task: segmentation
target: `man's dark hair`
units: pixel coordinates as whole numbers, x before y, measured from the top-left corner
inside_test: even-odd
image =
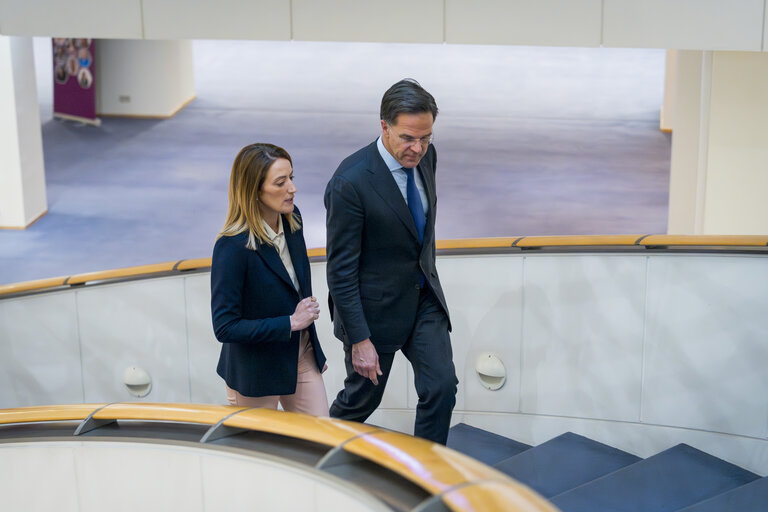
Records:
[[[439,112],[434,97],[428,92],[415,80],[410,78],[406,78],[392,85],[385,93],[382,99],[380,113],[380,118],[391,125],[395,125],[398,115],[402,113],[413,114],[428,112],[432,114],[434,120]]]

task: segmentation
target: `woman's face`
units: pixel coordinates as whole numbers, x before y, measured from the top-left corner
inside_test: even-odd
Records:
[[[294,206],[293,199],[296,192],[296,188],[293,184],[293,172],[291,164],[287,159],[278,159],[269,167],[265,180],[259,193],[259,205],[262,215],[267,222],[271,224],[277,220],[279,214],[288,214],[293,212]]]

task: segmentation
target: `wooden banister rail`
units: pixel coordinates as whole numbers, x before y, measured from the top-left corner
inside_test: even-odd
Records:
[[[222,426],[272,434],[311,442],[327,446],[329,454],[345,453],[364,459],[401,477],[425,490],[432,500],[440,500],[451,510],[458,512],[477,510],[503,510],[513,512],[558,512],[552,505],[525,486],[514,481],[502,473],[467,456],[440,445],[425,440],[360,423],[273,410],[217,405],[166,403],[116,403],[112,404],[82,404],[28,407],[0,410],[0,426],[47,422],[80,421],[80,426],[72,431],[73,437],[88,433],[90,439],[94,434],[98,437],[98,429],[115,421],[163,422],[169,424],[188,423],[211,426],[199,442],[204,448],[210,432]],[[314,469],[325,471],[321,462]]]
[[[534,236],[436,240],[436,247],[438,251],[450,253],[460,251],[482,252],[483,250],[518,249],[523,250],[557,248],[573,248],[603,250],[607,247],[618,250],[634,249],[684,248],[721,249],[732,250],[736,248],[753,249],[764,248],[768,254],[768,235],[631,235]],[[211,267],[211,258],[198,258],[86,273],[70,276],[50,278],[3,285],[0,285],[0,298],[24,293],[45,291],[65,287],[170,274],[178,272],[205,270]],[[307,252],[310,259],[323,259],[326,255],[325,248],[311,248]]]

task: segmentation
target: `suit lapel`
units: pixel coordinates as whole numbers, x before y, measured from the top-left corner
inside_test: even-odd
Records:
[[[283,218],[283,224],[287,247],[289,252],[299,285],[300,291],[303,296],[308,296],[311,289],[311,282],[310,270],[306,254],[306,249],[301,240],[301,235],[295,233],[291,233],[289,223]]]
[[[293,284],[278,253],[277,248],[266,243],[262,243],[258,247],[257,253],[262,259],[270,270],[278,276],[293,289],[295,289]]]
[[[373,189],[393,210],[397,216],[416,240],[418,241],[418,236],[412,216],[392,174],[379,154],[375,141],[369,148],[369,165],[368,170],[371,174],[370,179]]]
[[[427,198],[427,202],[429,206],[429,211],[427,215],[427,226],[430,226],[430,220],[434,217],[435,209],[433,206],[435,204],[436,186],[435,188],[434,174],[430,168],[425,164],[425,159],[423,158],[417,167],[418,172],[419,172],[426,191]]]

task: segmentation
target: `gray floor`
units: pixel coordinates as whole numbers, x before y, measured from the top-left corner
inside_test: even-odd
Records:
[[[665,52],[656,50],[501,47],[493,46],[197,41],[195,45],[197,99],[171,120],[105,119],[99,129],[51,119],[49,42],[36,39],[36,49],[49,213],[25,231],[0,230],[0,284],[76,273],[187,258],[208,257],[226,211],[226,191],[232,159],[244,144],[264,140],[284,146],[293,156],[308,247],[325,245],[323,188],[341,158],[377,137],[379,97],[390,84],[405,76],[415,77],[435,95],[441,111],[435,126],[438,155],[438,238],[565,234],[657,233],[666,231],[670,150],[670,138],[658,130]]]

